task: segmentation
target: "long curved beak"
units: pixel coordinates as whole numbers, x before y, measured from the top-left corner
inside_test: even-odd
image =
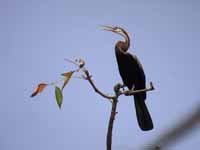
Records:
[[[110,31],[114,32],[114,28],[110,26],[103,25],[101,26],[103,30]]]

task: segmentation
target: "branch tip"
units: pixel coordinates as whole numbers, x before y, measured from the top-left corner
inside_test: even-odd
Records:
[[[155,90],[152,80],[150,83],[150,88],[153,90]]]

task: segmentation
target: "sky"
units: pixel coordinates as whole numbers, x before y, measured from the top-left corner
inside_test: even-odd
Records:
[[[57,149],[61,150],[72,149],[76,150],[105,149],[106,134],[111,105],[110,103],[95,93],[87,81],[73,78],[64,90],[64,99],[61,111],[57,106],[53,87],[49,87],[41,94],[31,99],[30,95],[38,83],[58,80],[61,73],[74,69],[73,65],[63,60],[67,58],[71,59],[82,58],[86,61],[86,67],[90,72],[97,86],[106,93],[113,94],[113,87],[117,82],[122,82],[118,72],[114,51],[114,44],[122,38],[115,34],[100,30],[100,25],[112,25],[122,27],[130,34],[131,42],[130,53],[137,55],[144,67],[148,86],[150,81],[153,81],[156,90],[148,93],[146,102],[154,122],[154,130],[147,132],[141,131],[137,124],[134,106],[132,97],[120,96],[113,134],[113,146],[115,150],[141,149],[153,140],[159,137],[162,133],[192,112],[195,106],[200,104],[199,100],[200,76],[199,66],[200,62],[199,55],[200,27],[200,2],[196,0],[171,0],[165,1],[153,0],[149,1],[125,0],[96,1],[88,0],[81,1],[59,0],[0,0],[0,57],[1,79],[0,122],[0,150],[53,150]],[[185,150],[189,148],[199,146],[200,140],[199,124],[195,131],[184,139],[171,146],[172,150]]]

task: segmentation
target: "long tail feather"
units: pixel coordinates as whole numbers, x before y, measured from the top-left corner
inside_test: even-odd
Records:
[[[152,130],[153,128],[153,124],[150,114],[143,98],[139,95],[135,95],[134,97],[136,112],[137,120],[139,125],[141,129],[141,130],[145,131]]]

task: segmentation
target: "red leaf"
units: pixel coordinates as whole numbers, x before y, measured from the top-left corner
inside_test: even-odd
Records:
[[[31,95],[31,97],[33,97],[37,95],[39,93],[41,93],[48,84],[44,83],[40,83]]]

